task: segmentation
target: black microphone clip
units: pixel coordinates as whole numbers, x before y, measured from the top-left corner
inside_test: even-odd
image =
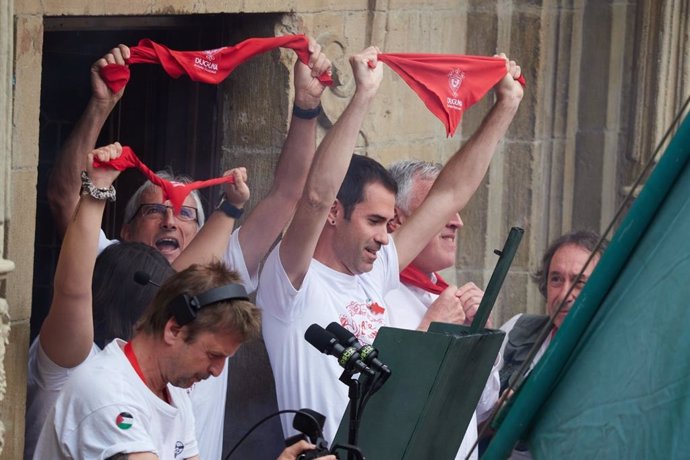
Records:
[[[147,284],[151,284],[157,287],[161,287],[159,286],[161,285],[151,280],[151,275],[143,271],[136,271],[133,276],[134,280],[134,281],[143,286],[146,286]]]
[[[332,322],[325,329],[334,335],[343,347],[349,347],[354,348],[359,355],[361,360],[375,372],[379,372],[388,377],[391,373],[390,368],[377,358],[378,354],[378,350],[371,345],[367,344],[361,344],[354,335],[340,324],[336,322]]]

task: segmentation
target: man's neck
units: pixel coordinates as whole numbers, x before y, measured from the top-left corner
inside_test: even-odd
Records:
[[[144,382],[150,390],[163,400],[167,400],[167,394],[166,389],[167,381],[163,374],[157,351],[159,347],[159,341],[152,337],[146,334],[141,334],[134,337],[130,342],[133,352]]]
[[[341,263],[333,247],[332,234],[327,234],[323,231],[317,243],[314,253],[313,258],[322,264],[333,270],[347,275],[354,276],[354,274],[349,271],[345,265]]]

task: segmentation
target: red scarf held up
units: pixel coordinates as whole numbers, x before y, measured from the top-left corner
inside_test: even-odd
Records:
[[[140,40],[138,45],[130,48],[131,55],[126,64],[160,64],[172,78],[178,78],[183,75],[188,75],[191,80],[211,84],[217,84],[221,82],[239,65],[257,55],[278,47],[294,49],[301,61],[306,64],[309,60],[308,39],[303,35],[289,35],[280,37],[254,38],[245,40],[234,46],[227,46],[211,50],[199,51],[176,51],[147,39]],[[130,77],[130,71],[128,66],[116,64],[109,64],[100,69],[101,76],[112,92],[117,93],[126,85]],[[323,73],[318,79],[325,85],[332,85],[333,81],[330,75]]]
[[[163,192],[163,199],[170,201],[176,214],[178,213],[186,198],[193,190],[223,183],[234,183],[234,176],[227,176],[201,181],[195,181],[188,184],[173,182],[160,178],[139,159],[130,147],[123,146],[121,155],[117,158],[108,162],[103,162],[94,158],[93,167],[102,167],[109,166],[120,171],[133,167],[137,168],[153,183],[161,188]]]
[[[423,289],[428,292],[436,294],[440,294],[444,289],[448,287],[448,284],[438,273],[434,273],[438,282],[435,283],[430,279],[428,275],[411,263],[405,269],[400,272],[400,279],[403,284],[411,285]]]
[[[448,138],[454,134],[464,112],[479,100],[506,75],[505,59],[500,58],[477,56],[407,53],[378,53],[378,59],[385,63],[401,77],[418,95],[427,107],[445,125]],[[520,76],[517,80],[525,87],[524,77]]]

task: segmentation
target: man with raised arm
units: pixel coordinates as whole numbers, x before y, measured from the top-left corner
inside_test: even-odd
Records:
[[[310,172],[302,199],[282,242],[271,252],[262,271],[257,303],[263,310],[263,333],[276,381],[278,402],[281,409],[309,407],[326,415],[325,438],[333,439],[347,402],[347,389],[338,379],[340,372],[335,360],[325,357],[304,340],[303,334],[312,322],[324,325],[337,320],[365,342],[372,342],[379,328],[389,322],[384,296],[386,292],[399,286],[398,272],[409,264],[430,239],[468,202],[484,176],[497,145],[513,119],[522,97],[522,88],[515,80],[521,72],[515,63],[506,59],[506,75],[496,86],[497,101],[475,134],[450,160],[438,178],[425,201],[411,218],[390,239],[386,225],[394,216],[396,183],[381,164],[366,157],[352,154],[360,127],[382,78],[377,48],[371,47],[349,58],[357,86],[352,101],[319,146]]]

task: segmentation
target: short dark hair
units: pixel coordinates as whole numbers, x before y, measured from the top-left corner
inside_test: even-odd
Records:
[[[133,276],[135,272],[140,271],[147,273],[152,281],[161,283],[175,272],[165,257],[155,248],[139,242],[121,242],[109,246],[96,258],[92,283],[93,303],[94,342],[102,348],[116,337],[126,340],[131,338],[134,324],[154,298],[158,288],[151,284],[144,286],[135,282]]]
[[[229,270],[223,263],[216,261],[205,265],[195,264],[169,278],[162,284],[150,306],[145,312],[135,327],[137,333],[145,333],[153,335],[162,334],[166,324],[173,316],[169,306],[174,299],[183,294],[191,296],[196,295],[214,288],[230,284],[238,284],[241,280],[237,273]],[[261,327],[261,312],[254,304],[246,300],[235,299],[218,302],[203,308],[198,312],[195,319],[186,325],[188,333],[185,341],[192,342],[198,333],[203,331],[215,333],[228,331],[233,333],[242,342],[259,336]]]
[[[391,175],[380,163],[368,157],[362,155],[354,154],[351,161],[343,182],[338,192],[337,197],[344,209],[344,218],[349,220],[356,204],[364,201],[364,188],[371,183],[379,183],[394,194],[397,194],[397,185],[394,178]]]
[[[543,256],[541,266],[534,275],[534,277],[538,284],[539,290],[544,297],[546,297],[547,291],[548,274],[551,261],[557,250],[566,245],[572,245],[580,247],[590,252],[593,251],[601,237],[598,233],[590,230],[575,230],[563,235],[551,243]],[[608,245],[608,241],[605,238],[596,253],[601,257]]]

